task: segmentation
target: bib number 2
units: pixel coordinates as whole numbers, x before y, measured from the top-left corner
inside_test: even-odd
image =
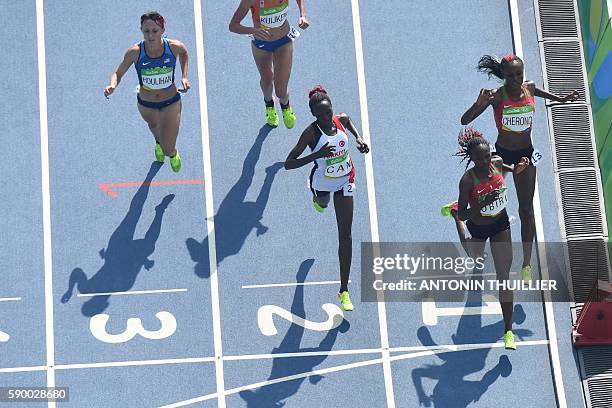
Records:
[[[354,195],[355,185],[354,183],[347,183],[343,188],[343,195],[346,196],[352,196]]]

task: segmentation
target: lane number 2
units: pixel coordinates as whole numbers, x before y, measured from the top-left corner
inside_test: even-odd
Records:
[[[290,322],[301,326],[307,329],[317,331],[328,331],[338,327],[342,322],[344,318],[342,310],[336,304],[327,303],[322,305],[323,310],[325,311],[328,317],[326,321],[322,322],[314,322],[298,316],[281,307],[274,305],[265,305],[259,308],[257,318],[259,329],[266,336],[274,336],[278,333],[273,320],[275,314]]]

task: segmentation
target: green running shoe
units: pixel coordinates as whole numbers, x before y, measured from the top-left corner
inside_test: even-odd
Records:
[[[521,277],[524,282],[530,282],[532,279],[532,275],[531,266],[529,265],[525,266],[521,269]]]
[[[504,344],[506,349],[516,350],[515,338],[514,337],[513,332],[510,330],[504,334],[503,338]]]
[[[176,153],[174,157],[170,157],[170,161],[171,167],[174,172],[179,172],[179,171],[181,168],[181,159],[178,151],[176,151]]]
[[[455,201],[444,205],[441,209],[441,215],[447,217],[452,217],[452,211],[458,211],[458,203],[459,202]]]
[[[315,201],[313,201],[313,206],[314,208],[317,212],[322,213],[324,212],[326,207],[319,206],[321,205]]]
[[[290,106],[285,109],[282,109],[283,120],[286,127],[286,128],[290,129],[294,126],[296,119],[296,118],[292,110],[291,106]]]
[[[279,118],[277,114],[276,110],[274,106],[270,107],[266,107],[266,122],[269,126],[273,127],[277,127],[279,124]]]
[[[163,163],[165,158],[165,155],[161,146],[159,143],[156,143],[155,146],[155,156],[157,161]]]
[[[341,305],[341,309],[345,311],[353,311],[354,307],[350,299],[350,297],[348,291],[345,291],[341,293],[338,293],[338,297]]]

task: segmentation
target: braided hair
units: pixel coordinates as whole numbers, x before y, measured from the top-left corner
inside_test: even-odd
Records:
[[[505,79],[503,74],[503,70],[511,63],[515,61],[519,61],[523,65],[523,61],[517,56],[513,54],[508,54],[499,59],[497,56],[485,55],[481,57],[478,63],[477,68],[478,72],[483,72],[487,74],[490,79],[492,75],[500,79]]]
[[[482,145],[486,146],[489,150],[489,143],[483,136],[479,131],[471,127],[460,130],[458,137],[459,150],[453,155],[455,156],[462,157],[461,163],[467,159],[466,170],[471,161],[471,155],[475,147]]]
[[[329,97],[327,92],[322,85],[319,84],[310,90],[308,94],[309,100],[309,106],[312,112],[314,106],[325,100],[331,104],[331,101]]]

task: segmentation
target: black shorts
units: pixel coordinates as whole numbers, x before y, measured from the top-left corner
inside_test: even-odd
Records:
[[[516,150],[510,150],[500,146],[495,142],[495,152],[493,153],[499,156],[503,159],[503,163],[509,165],[515,165],[519,163],[522,157],[527,157],[530,161],[530,165],[532,165],[532,155],[534,151],[534,147],[532,145],[527,148]]]
[[[315,190],[311,188],[313,195],[313,201],[320,205],[321,207],[326,208],[330,202],[331,196],[331,192],[327,191],[321,191]],[[343,188],[339,190],[334,192],[334,196],[346,196]]]
[[[181,100],[181,96],[178,91],[174,96],[168,99],[161,101],[157,102],[145,101],[141,99],[139,95],[137,95],[137,100],[139,104],[147,108],[153,109],[160,110],[177,102]]]
[[[510,225],[509,220],[507,213],[504,213],[498,220],[491,224],[481,225],[475,224],[469,220],[466,223],[468,230],[473,238],[485,240],[490,238],[494,236],[503,231],[510,229]]]

